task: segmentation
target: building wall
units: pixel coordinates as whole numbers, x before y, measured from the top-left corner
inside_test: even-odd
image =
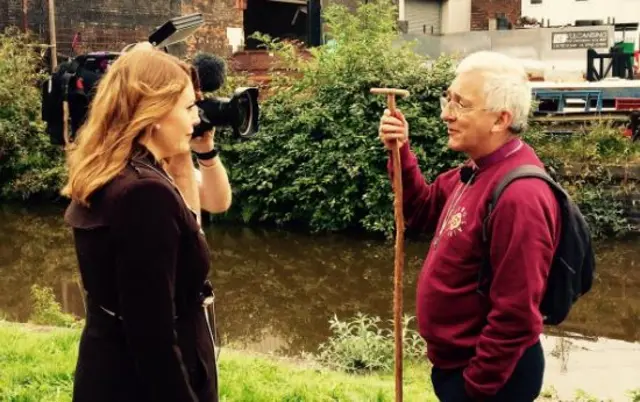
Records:
[[[238,35],[233,29],[242,29],[242,10],[236,7],[236,0],[166,0],[162,1],[110,0],[56,0],[56,32],[58,51],[60,55],[72,55],[72,42],[75,34],[80,33],[80,38],[78,52],[105,50],[118,51],[130,43],[146,40],[151,31],[171,18],[195,12],[203,12],[206,23],[190,39],[182,50],[196,49],[226,56],[230,53],[229,38]],[[44,42],[49,42],[49,33],[47,0],[28,0],[27,16],[29,29]],[[0,31],[9,26],[22,27],[22,0],[0,0]]]
[[[572,77],[581,77],[585,72],[587,64],[587,48],[592,46],[599,53],[607,53],[609,48],[613,43],[614,31],[613,26],[600,26],[596,27],[536,28],[526,29],[483,31],[477,31],[453,34],[436,37],[426,37],[422,35],[405,35],[406,40],[417,40],[418,44],[415,49],[419,53],[433,57],[437,57],[442,54],[456,55],[463,55],[482,50],[490,50],[500,52],[526,61],[537,68],[543,68],[551,76],[559,76],[566,74]],[[592,35],[598,35],[601,39],[597,41],[579,43],[581,39]],[[575,34],[577,38],[567,37]]]
[[[551,25],[555,25],[574,24],[575,20],[602,20],[605,24],[608,18],[615,19],[616,23],[634,22],[636,23],[640,21],[640,5],[638,0],[539,0],[540,4],[536,4],[536,0],[522,0],[521,11],[522,15],[535,18],[539,21],[543,19],[549,20]]]
[[[447,0],[442,3],[441,16],[441,26],[442,34],[449,34],[469,31],[471,26],[471,8],[472,0]]]
[[[191,53],[196,50],[200,51],[209,52],[222,56],[229,56],[237,47],[244,38],[243,27],[243,14],[244,10],[236,6],[236,0],[182,0],[181,10],[183,15],[198,12],[202,12],[205,19],[205,25],[199,29],[188,42],[188,49]]]
[[[429,0],[406,0],[405,7],[405,17],[408,23],[408,33],[419,34],[441,34],[441,7],[439,1]]]
[[[489,30],[489,19],[496,18],[499,14],[504,14],[511,24],[515,24],[521,13],[521,5],[522,1],[531,1],[529,0],[472,0],[471,5],[471,30]]]

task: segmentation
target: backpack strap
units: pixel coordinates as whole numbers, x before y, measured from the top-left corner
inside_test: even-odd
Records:
[[[490,244],[489,221],[501,195],[504,191],[513,181],[523,178],[538,178],[547,182],[556,193],[566,194],[565,190],[542,168],[534,165],[521,165],[508,172],[498,183],[494,189],[487,205],[487,211],[482,223],[482,237],[483,249],[486,250],[484,261],[480,269],[478,281],[478,292],[483,296],[488,296],[489,289],[492,276],[492,269],[490,263]]]

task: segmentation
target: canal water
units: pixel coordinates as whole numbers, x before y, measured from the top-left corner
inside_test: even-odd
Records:
[[[211,249],[212,268],[211,278],[216,288],[216,307],[221,334],[226,341],[251,350],[286,355],[296,355],[303,351],[312,352],[330,335],[329,320],[335,315],[343,321],[361,312],[388,320],[392,319],[394,242],[343,235],[310,235],[270,229],[259,229],[228,225],[211,225],[205,230]],[[71,233],[62,220],[63,208],[58,206],[44,208],[4,206],[0,208],[0,311],[11,320],[27,320],[31,312],[30,287],[34,284],[51,287],[64,310],[81,317],[85,314]],[[604,337],[627,341],[640,341],[640,243],[637,238],[598,244],[598,275],[593,291],[577,304],[561,331],[577,332],[588,337]],[[416,279],[427,248],[426,241],[407,241],[404,290],[406,314],[413,314]]]
[[[394,241],[362,238],[351,235],[310,235],[281,230],[248,228],[234,225],[209,225],[205,231],[211,250],[212,269],[211,277],[216,289],[216,309],[220,332],[229,347],[285,356],[297,356],[303,352],[316,352],[319,345],[331,335],[329,321],[334,315],[343,320],[353,317],[359,312],[380,317],[388,322],[392,319]],[[547,328],[543,341],[546,359],[545,390],[552,389],[559,400],[575,400],[576,390],[581,389],[601,400],[628,400],[629,389],[640,389],[640,241],[636,238],[597,244],[597,277],[592,292],[578,302],[567,321],[559,328]],[[84,306],[70,229],[63,222],[63,207],[25,207],[0,205],[0,318],[22,321],[28,320],[32,310],[30,289],[33,284],[52,288],[64,311],[80,317],[84,317]],[[405,313],[413,315],[416,280],[428,245],[426,241],[408,240],[406,246],[404,293]]]

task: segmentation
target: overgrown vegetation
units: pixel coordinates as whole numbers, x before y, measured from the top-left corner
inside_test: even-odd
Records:
[[[256,34],[280,62],[261,107],[260,134],[250,141],[240,141],[222,133],[217,135],[234,189],[234,201],[231,211],[218,218],[251,224],[271,224],[301,228],[312,232],[354,230],[391,236],[394,230],[391,186],[386,172],[387,154],[377,138],[378,121],[387,102],[383,97],[369,93],[372,87],[396,87],[408,89],[412,96],[397,102],[411,124],[411,141],[425,175],[428,180],[463,160],[463,156],[447,149],[445,128],[439,118],[439,95],[453,77],[453,60],[448,57],[430,60],[415,53],[410,44],[397,41],[395,8],[391,1],[379,0],[360,5],[354,14],[338,4],[326,8],[323,15],[331,38],[328,44],[303,53],[295,44]],[[14,31],[0,37],[0,199],[30,199],[57,196],[65,174],[61,150],[49,145],[40,116],[38,57],[26,38]],[[626,165],[640,162],[640,145],[633,145],[613,127],[597,125],[567,138],[548,138],[534,128],[526,135],[549,165],[562,174],[567,164],[587,163],[576,177],[565,177],[563,183],[580,204],[597,238],[624,235],[630,228],[619,196],[634,190],[629,183],[621,185],[601,167],[611,163]],[[231,74],[223,92],[227,94],[247,77]]]
[[[340,321],[336,315],[330,321],[330,327],[333,333],[329,340],[319,346],[319,353],[313,357],[327,367],[351,373],[356,372],[392,371],[394,366],[394,336],[392,324],[383,326],[380,317],[370,317],[361,313],[349,321]],[[405,316],[403,322],[403,353],[404,359],[416,362],[425,361],[426,345],[418,333],[409,326],[414,317]]]
[[[29,321],[34,324],[43,325],[48,325],[73,328],[82,326],[83,322],[78,320],[72,315],[63,312],[61,306],[56,300],[51,288],[47,287],[43,287],[33,284],[31,290],[31,295],[33,306],[31,316]]]
[[[62,312],[50,288],[37,286],[32,289],[35,302],[31,322],[51,327],[32,327],[0,321],[0,359],[2,366],[0,373],[0,401],[54,402],[71,401],[74,373],[80,336],[79,326],[83,323]],[[384,370],[359,376],[351,375],[318,366],[311,360],[296,361],[256,355],[225,348],[220,357],[220,400],[253,402],[290,401],[325,401],[329,400],[352,401],[393,401],[394,383],[393,371]],[[409,361],[405,364],[404,379],[404,392],[408,400],[436,401],[427,378],[428,368],[424,361]],[[366,354],[372,358],[373,343],[364,340]],[[385,340],[379,340],[377,350],[386,353],[388,346]],[[377,322],[364,317],[362,323],[367,330]],[[337,358],[340,351],[331,356]]]
[[[393,401],[394,389],[393,375],[388,373],[363,376],[354,376],[288,361],[225,349],[220,356],[220,401],[249,402],[295,401],[315,402],[329,401]],[[0,321],[0,359],[2,366],[0,373],[0,400],[10,402],[71,402],[73,381],[80,331],[76,329],[52,329],[45,331],[39,331]],[[407,400],[436,401],[427,379],[425,366],[406,365],[404,394]]]
[[[412,96],[398,102],[411,126],[412,148],[417,154],[426,179],[432,179],[439,173],[460,163],[462,156],[447,150],[445,127],[439,119],[439,95],[452,79],[452,59],[444,57],[437,60],[429,60],[414,53],[409,43],[395,44],[395,19],[393,6],[383,0],[361,5],[354,15],[341,6],[330,7],[324,15],[332,37],[329,45],[311,50],[312,57],[302,57],[294,44],[275,40],[265,35],[256,35],[281,62],[276,68],[289,74],[277,74],[269,96],[262,105],[261,134],[253,141],[241,143],[226,140],[223,154],[230,171],[235,193],[233,209],[226,219],[302,226],[312,231],[356,229],[389,235],[393,234],[392,193],[386,170],[387,155],[377,137],[377,125],[386,100],[369,92],[372,87],[388,86],[408,89]],[[580,133],[574,138],[556,139],[543,136],[535,126],[528,133],[544,159],[557,168],[566,163],[587,162],[598,164],[623,160],[640,160],[640,146],[634,146],[613,127],[598,126],[585,136]],[[602,175],[593,178],[592,171],[584,170],[578,180],[567,178],[564,183],[583,209],[597,238],[626,234],[630,228],[625,217],[622,203],[603,184],[613,182]]]
[[[40,98],[39,85],[43,77],[39,71],[40,59],[31,39],[10,28],[4,33],[0,32],[0,199],[30,199],[55,196],[63,181],[64,171],[62,151],[50,145],[40,117]]]
[[[431,178],[459,158],[447,149],[442,124],[439,120],[439,96],[452,77],[451,58],[441,58],[428,67],[427,59],[416,54],[407,43],[395,45],[396,29],[394,5],[389,2],[374,2],[360,6],[354,15],[339,5],[328,7],[323,16],[332,36],[332,44],[311,50],[312,57],[302,58],[295,45],[274,40],[264,35],[259,37],[281,61],[280,67],[288,70],[289,75],[278,75],[271,86],[269,98],[262,105],[261,134],[253,140],[241,143],[229,141],[224,148],[224,159],[230,169],[236,200],[231,217],[246,222],[264,222],[302,226],[312,231],[328,231],[355,229],[390,234],[393,227],[392,196],[386,170],[386,154],[377,137],[377,126],[386,102],[384,97],[370,94],[370,88],[392,86],[408,89],[413,96],[399,102],[405,114],[412,122],[412,140],[416,145],[425,173]]]
[[[222,401],[249,401],[253,402],[272,401],[394,401],[394,374],[389,362],[393,361],[392,333],[380,328],[382,324],[378,318],[361,314],[343,323],[336,318],[330,321],[334,334],[329,341],[320,347],[320,354],[312,360],[270,357],[224,348],[219,360],[220,396]],[[0,400],[11,402],[71,402],[80,331],[76,319],[62,312],[50,288],[36,288],[33,291],[36,302],[32,320],[47,327],[24,325],[0,320]],[[403,391],[406,400],[436,401],[429,379],[429,368],[423,356],[424,345],[415,332],[408,329],[405,333],[405,361],[403,373]],[[541,393],[540,401],[559,401],[557,391],[551,386]],[[586,402],[598,399],[578,389],[573,400]],[[631,402],[640,400],[640,390],[627,392]],[[405,321],[405,329],[411,320],[407,317]],[[383,361],[376,355],[384,355]],[[314,360],[323,364],[318,366]]]
[[[599,239],[624,235],[630,231],[631,227],[625,216],[625,196],[634,191],[638,191],[637,184],[624,178],[617,178],[611,173],[617,169],[623,171],[631,166],[640,166],[640,145],[631,143],[628,139],[622,136],[619,129],[610,124],[600,122],[586,126],[569,136],[551,136],[542,134],[540,127],[535,126],[527,133],[526,138],[535,148],[551,171],[580,206],[593,232],[595,238]]]

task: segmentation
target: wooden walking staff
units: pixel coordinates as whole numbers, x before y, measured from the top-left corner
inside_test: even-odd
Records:
[[[397,144],[392,148],[393,170],[394,210],[396,229],[394,276],[394,327],[395,349],[395,388],[396,402],[401,402],[403,399],[402,379],[403,375],[403,331],[402,327],[403,307],[403,276],[404,254],[404,228],[402,179],[400,155],[400,148]],[[371,92],[375,94],[383,94],[387,96],[387,106],[393,116],[396,110],[396,104],[395,99],[396,95],[404,97],[409,96],[409,92],[405,90],[389,88],[372,88]]]

